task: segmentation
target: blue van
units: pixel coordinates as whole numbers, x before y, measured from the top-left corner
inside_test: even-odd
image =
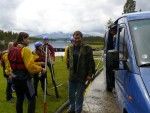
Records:
[[[106,77],[106,88],[109,92],[110,91],[114,90],[116,95],[116,99],[118,103],[121,113],[150,113],[150,13],[149,11],[147,12],[140,12],[125,14],[123,15],[114,22],[113,25],[109,26],[106,32],[105,37],[105,41],[104,58],[105,64],[104,69]]]

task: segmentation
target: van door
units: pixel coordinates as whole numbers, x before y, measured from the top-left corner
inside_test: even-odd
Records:
[[[122,23],[119,27],[118,31],[119,31],[117,35],[118,35],[118,40],[117,38],[118,45],[117,43],[118,47],[117,48],[119,52],[119,70],[115,71],[115,85],[116,95],[119,105],[119,106],[122,110],[124,107],[124,103],[126,100],[128,90],[127,92],[127,89],[128,85],[129,87],[129,82],[126,81],[129,81],[131,73],[130,74],[130,70],[129,67],[128,69],[126,64],[130,62],[128,62],[129,58],[129,50],[130,46],[128,42],[129,41],[128,36],[127,30],[125,25],[123,24]]]

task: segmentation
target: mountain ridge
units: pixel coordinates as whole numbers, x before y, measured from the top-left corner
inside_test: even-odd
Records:
[[[32,37],[41,38],[44,36],[47,36],[52,39],[61,38],[69,38],[74,34],[72,33],[64,33],[60,31],[58,32],[47,33],[36,35],[35,35]],[[83,36],[92,36],[88,34],[87,34],[83,34]]]

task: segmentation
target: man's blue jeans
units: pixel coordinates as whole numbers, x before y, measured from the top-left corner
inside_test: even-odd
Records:
[[[69,95],[70,109],[72,111],[76,111],[77,113],[81,113],[82,111],[83,102],[84,98],[84,92],[86,85],[85,87],[85,83],[82,83],[77,80],[73,80],[75,81],[69,81],[68,85],[69,91]]]

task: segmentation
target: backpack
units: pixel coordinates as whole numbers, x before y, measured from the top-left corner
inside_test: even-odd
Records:
[[[17,47],[14,47],[10,50],[8,54],[8,58],[10,62],[10,65],[12,69],[12,78],[15,80],[25,80],[32,77],[31,75],[27,70],[24,64],[23,59],[21,55],[21,52],[23,47],[15,46]]]

